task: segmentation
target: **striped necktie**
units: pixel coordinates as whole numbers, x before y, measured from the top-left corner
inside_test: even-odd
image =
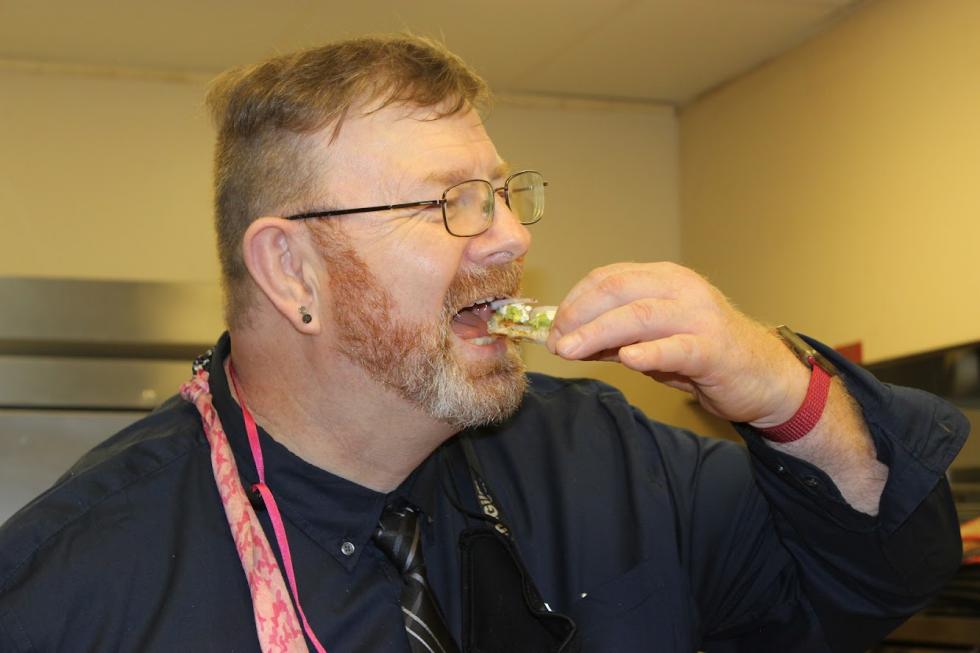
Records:
[[[402,575],[404,583],[401,598],[401,604],[405,627],[412,653],[458,653],[458,649],[440,615],[438,607],[426,580],[420,537],[421,531],[418,512],[404,501],[385,507],[374,537],[375,543],[389,558]]]

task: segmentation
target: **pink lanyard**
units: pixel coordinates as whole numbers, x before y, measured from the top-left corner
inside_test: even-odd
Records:
[[[188,382],[181,386],[181,396],[198,408],[211,452],[211,462],[215,480],[250,590],[257,633],[263,653],[299,653],[307,650],[277,562],[267,539],[242,485],[228,439],[213,404],[208,381],[209,373],[202,369]],[[265,481],[264,464],[255,421],[248,409],[238,385],[233,366],[229,364],[230,376],[241,407],[251,450],[259,479],[253,488],[259,491],[267,508],[288,578],[294,604],[302,620],[302,627],[318,653],[326,653],[309,624],[300,604],[290,551],[282,519],[276,503]]]
[[[258,490],[268,511],[287,576],[295,605],[302,620],[304,630],[318,653],[326,653],[325,648],[320,643],[309,624],[300,603],[287,536],[282,519],[273,495],[265,482],[264,463],[256,424],[246,404],[244,396],[239,387],[233,362],[229,362],[230,377],[241,408],[251,451],[258,476],[259,482],[253,485],[253,489]]]

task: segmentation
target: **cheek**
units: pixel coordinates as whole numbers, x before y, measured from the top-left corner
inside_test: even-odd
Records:
[[[462,259],[452,251],[444,249],[440,252],[430,256],[417,255],[412,262],[414,275],[420,303],[426,306],[429,313],[442,309],[448,291],[459,271]]]
[[[434,242],[415,242],[404,246],[372,262],[372,268],[377,271],[379,280],[396,301],[402,314],[420,319],[429,320],[441,310],[448,290],[460,269],[463,259],[463,249],[454,243],[447,244],[444,239],[433,239]]]

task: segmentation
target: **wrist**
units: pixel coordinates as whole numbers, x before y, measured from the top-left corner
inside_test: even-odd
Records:
[[[763,416],[749,422],[750,426],[757,429],[771,428],[781,424],[792,418],[805,401],[811,376],[810,369],[799,361],[782,345],[778,345],[780,350],[779,365],[780,372],[771,383],[774,394],[769,409]]]
[[[804,400],[796,412],[788,420],[773,427],[759,427],[758,429],[766,439],[779,443],[793,442],[802,438],[811,432],[820,420],[824,412],[828,400],[832,378],[824,369],[817,365],[813,365],[807,392]]]
[[[794,369],[783,378],[790,378],[782,407],[764,418],[749,423],[770,441],[782,443],[792,442],[806,436],[816,425],[822,416],[828,400],[832,378],[836,373],[834,366],[816,350],[785,326],[779,326],[775,332],[785,345],[784,351],[798,359],[792,363]]]

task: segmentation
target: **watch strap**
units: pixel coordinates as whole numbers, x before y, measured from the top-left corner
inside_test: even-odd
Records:
[[[777,426],[757,429],[769,440],[780,443],[786,443],[796,441],[809,433],[816,425],[823,413],[829,394],[832,378],[830,374],[811,356],[806,362],[811,369],[811,375],[806,395],[801,406],[790,419]]]

